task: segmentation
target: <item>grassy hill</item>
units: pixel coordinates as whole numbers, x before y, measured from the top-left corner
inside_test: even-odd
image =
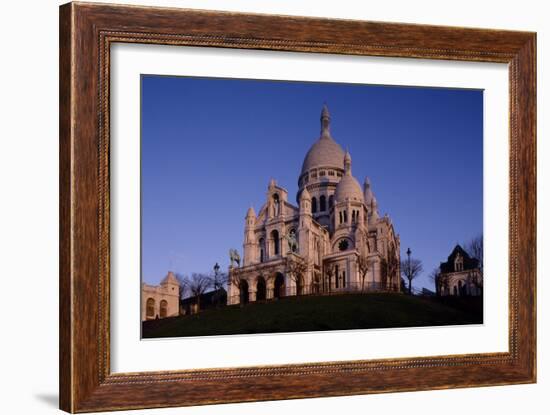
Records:
[[[482,323],[482,298],[437,298],[417,297],[398,294],[378,294],[357,294],[326,296],[290,297],[264,303],[250,303],[243,307],[237,305],[202,311],[200,314],[143,322],[142,332],[143,338],[265,333],[380,328],[475,324]]]

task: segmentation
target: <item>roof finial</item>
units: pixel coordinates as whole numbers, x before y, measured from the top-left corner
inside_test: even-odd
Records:
[[[321,137],[325,137],[329,138],[330,136],[330,114],[327,106],[325,102],[321,113]]]
[[[351,156],[348,150],[347,149],[344,159],[344,171],[346,175],[351,175]]]

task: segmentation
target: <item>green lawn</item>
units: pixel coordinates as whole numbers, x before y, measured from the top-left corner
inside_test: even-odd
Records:
[[[144,322],[142,334],[145,338],[241,334],[333,330],[428,326],[474,324],[482,324],[482,298],[429,298],[409,296],[400,294],[379,294],[359,294],[325,296],[291,297],[264,303],[251,303],[245,306],[223,306],[217,309],[206,310],[197,315],[183,316],[159,320]]]

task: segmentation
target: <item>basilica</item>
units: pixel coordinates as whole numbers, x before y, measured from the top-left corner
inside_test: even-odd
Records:
[[[297,206],[289,201],[287,190],[271,178],[267,190],[266,201],[257,214],[252,206],[246,213],[244,229],[243,258],[232,255],[228,281],[228,304],[233,304],[267,300],[287,296],[333,294],[351,292],[389,291],[396,292],[400,291],[400,241],[389,216],[379,216],[378,204],[369,180],[365,178],[362,187],[352,173],[352,157],[333,139],[330,128],[331,118],[326,104],[321,111],[321,135],[313,144],[305,156],[298,179]]]

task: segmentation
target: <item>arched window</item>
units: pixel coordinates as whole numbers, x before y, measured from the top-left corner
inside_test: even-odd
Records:
[[[273,255],[279,255],[280,248],[279,243],[279,236],[278,231],[275,230],[271,232],[271,236],[273,249]]]
[[[247,280],[241,279],[239,284],[239,288],[240,304],[243,305],[248,303],[249,301],[249,288]]]
[[[335,267],[335,288],[339,288],[339,268],[337,264]]]
[[[329,198],[329,209],[333,207],[334,202],[334,198],[333,195],[330,195]]]
[[[343,212],[344,220],[345,223],[349,222],[348,221],[348,217],[347,212],[345,209]]]
[[[321,197],[320,195],[320,211],[323,212],[326,210],[326,198],[323,194]]]
[[[152,298],[148,298],[146,304],[146,317],[154,318],[155,312],[155,300]]]
[[[316,213],[317,211],[317,200],[314,196],[312,199],[312,213]]]
[[[458,272],[463,271],[463,259],[461,255],[459,254],[458,254],[455,259],[455,272]]]
[[[264,262],[265,258],[265,242],[264,238],[260,238],[259,243],[259,252],[260,262]]]
[[[274,216],[279,216],[280,212],[280,201],[279,196],[276,192],[273,196],[274,206]]]
[[[168,302],[165,300],[161,300],[160,305],[160,318],[164,318],[167,317],[168,313]]]
[[[262,301],[266,300],[266,284],[265,279],[261,276],[260,275],[257,279],[256,290],[256,301]]]
[[[343,214],[341,210],[339,213],[339,223],[342,224],[343,222]]]
[[[285,294],[285,283],[283,274],[277,272],[274,283],[273,297],[278,299],[279,298],[283,297]]]

